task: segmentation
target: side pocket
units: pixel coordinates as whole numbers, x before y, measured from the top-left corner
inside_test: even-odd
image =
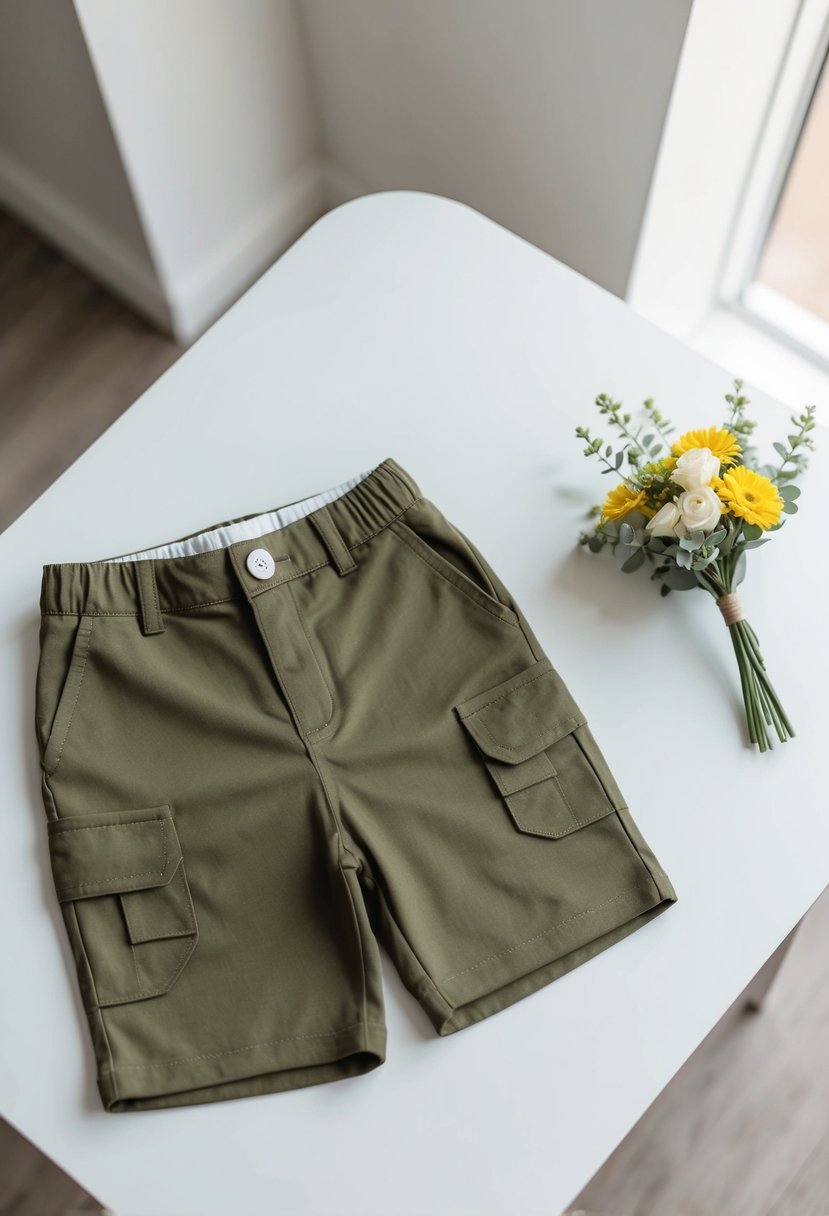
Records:
[[[112,811],[46,821],[54,885],[72,938],[73,918],[79,940],[73,940],[86,1006],[110,1006],[161,995],[170,989],[192,955],[198,939],[198,928],[181,846],[169,804],[154,807]]]
[[[49,774],[53,773],[60,761],[69,733],[73,717],[82,689],[96,616],[83,614],[76,619],[60,615],[45,615],[41,617],[39,659],[36,683],[36,726],[42,767]]]
[[[546,656],[509,679],[457,704],[454,708],[459,721],[474,742],[516,828],[524,833],[553,838],[563,837],[614,812],[623,803],[621,793],[599,751],[583,713]]]
[[[430,501],[420,498],[390,525],[391,531],[440,577],[481,607],[510,624],[518,625],[518,617],[504,584],[492,577],[494,573],[473,545]]]

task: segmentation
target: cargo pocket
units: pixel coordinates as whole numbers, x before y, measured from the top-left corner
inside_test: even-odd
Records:
[[[49,851],[56,892],[63,909],[80,967],[83,959],[90,973],[85,982],[91,985],[90,1003],[106,1007],[167,993],[190,958],[198,939],[198,929],[180,843],[169,804],[152,807],[68,817],[47,822]]]
[[[590,731],[587,719],[546,656],[507,680],[457,704],[453,709],[473,741],[518,831],[558,839],[600,819],[625,805],[620,791]]]

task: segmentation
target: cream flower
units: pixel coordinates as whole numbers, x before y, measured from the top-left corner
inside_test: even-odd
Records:
[[[676,537],[675,527],[680,518],[680,512],[675,502],[666,502],[654,516],[645,525],[646,530],[656,537]]]
[[[718,524],[724,507],[713,488],[708,485],[681,493],[676,501],[682,523],[688,531],[712,531]]]
[[[673,481],[681,486],[687,491],[692,491],[709,485],[714,477],[719,476],[720,462],[707,446],[688,450],[680,455],[670,476]]]

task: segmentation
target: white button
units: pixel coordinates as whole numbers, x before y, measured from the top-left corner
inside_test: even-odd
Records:
[[[258,548],[251,551],[246,558],[246,566],[250,573],[260,580],[267,580],[273,576],[275,569],[275,563],[271,554],[263,548]]]

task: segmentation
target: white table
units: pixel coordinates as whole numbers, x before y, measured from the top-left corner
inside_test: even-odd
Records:
[[[552,1216],[568,1204],[794,926],[829,881],[826,720],[825,557],[818,541],[819,492],[827,483],[829,436],[822,430],[797,516],[751,562],[742,594],[797,739],[763,756],[745,744],[736,668],[725,627],[711,599],[698,591],[660,598],[645,574],[621,576],[610,559],[575,546],[585,508],[610,488],[572,433],[580,421],[607,435],[592,400],[603,389],[634,407],[650,394],[681,430],[718,421],[731,376],[640,318],[616,298],[466,206],[425,194],[401,192],[364,197],[325,216],[170,370],[121,417],[0,539],[3,781],[0,1113],[119,1216],[235,1212],[371,1216]],[[301,1090],[174,1110],[106,1114],[95,1091],[93,1058],[48,865],[32,716],[41,564],[137,550],[227,518],[309,496],[375,464],[392,454],[445,513],[474,539],[516,595],[549,655],[577,696],[646,837],[676,886],[679,902],[665,914],[551,985],[465,1031],[440,1040],[384,956],[389,1043],[386,1063],[370,1074]],[[763,445],[787,433],[788,411],[753,392]],[[520,550],[510,543],[518,526],[533,542]]]

